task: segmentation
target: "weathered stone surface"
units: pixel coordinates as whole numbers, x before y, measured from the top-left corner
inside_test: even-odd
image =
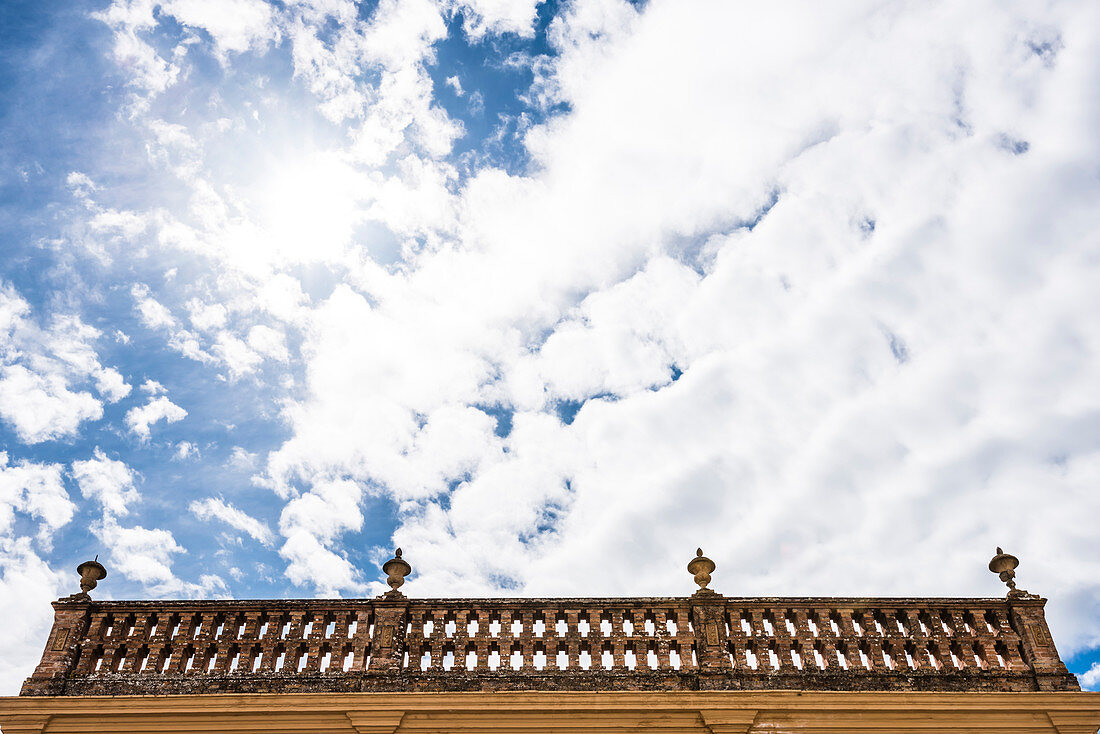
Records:
[[[1075,679],[1060,660],[1043,615],[1043,599],[731,598],[711,593],[684,598],[590,599],[435,599],[92,602],[86,599],[58,600],[54,627],[38,669],[24,685],[22,695],[66,696],[143,694],[341,692],[808,690],[829,691],[1034,691],[1079,690]]]

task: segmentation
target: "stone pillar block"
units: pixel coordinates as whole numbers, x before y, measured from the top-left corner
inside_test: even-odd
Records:
[[[76,662],[75,657],[85,636],[91,616],[92,604],[88,599],[73,600],[61,599],[52,604],[55,611],[55,619],[39,664],[36,669],[24,684],[21,695],[37,692],[47,693],[46,682],[57,677],[61,677],[71,671]]]

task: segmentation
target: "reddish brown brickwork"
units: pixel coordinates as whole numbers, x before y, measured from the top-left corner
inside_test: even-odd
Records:
[[[56,618],[39,667],[23,686],[22,695],[82,695],[286,692],[550,690],[558,691],[783,689],[853,691],[1078,691],[1077,682],[1060,660],[1043,615],[1044,600],[1036,597],[999,599],[729,598],[708,591],[688,598],[606,599],[456,599],[410,600],[398,594],[375,600],[173,601],[92,602],[85,597],[55,601]]]

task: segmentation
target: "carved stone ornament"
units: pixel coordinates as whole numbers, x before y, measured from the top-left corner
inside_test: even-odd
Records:
[[[1014,580],[1015,576],[1015,570],[1019,564],[1019,560],[1013,555],[1004,553],[1001,547],[996,547],[996,554],[991,560],[988,567],[991,572],[998,574],[1001,581],[1009,587],[1008,598],[1029,598],[1033,596],[1025,590],[1018,589]]]
[[[710,559],[704,556],[701,548],[698,548],[696,557],[689,562],[687,569],[694,576],[694,580],[701,587],[695,594],[716,594],[713,590],[708,588],[708,585],[711,580],[711,573],[716,569],[716,564]]]
[[[402,550],[397,547],[394,557],[386,562],[382,567],[383,572],[387,574],[387,584],[392,588],[382,596],[387,598],[400,598],[404,596],[398,589],[404,584],[406,576],[410,575],[412,571],[411,565],[402,558]]]
[[[81,592],[72,595],[68,598],[74,600],[90,600],[89,592],[97,586],[98,582],[107,576],[107,572],[104,566],[98,562],[98,554],[95,559],[81,563],[77,568],[77,572],[80,576],[80,584]]]

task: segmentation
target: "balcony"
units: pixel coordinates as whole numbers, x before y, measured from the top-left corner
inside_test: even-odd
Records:
[[[1060,660],[1044,618],[1044,599],[1011,588],[1008,598],[728,598],[710,590],[695,571],[702,588],[689,598],[410,599],[397,590],[408,570],[396,577],[387,563],[393,590],[378,599],[318,600],[92,601],[86,592],[55,602],[55,623],[40,664],[20,695],[80,696],[85,695],[329,692],[590,691],[674,691],[745,690],[1007,692],[1078,690],[1077,682]]]

